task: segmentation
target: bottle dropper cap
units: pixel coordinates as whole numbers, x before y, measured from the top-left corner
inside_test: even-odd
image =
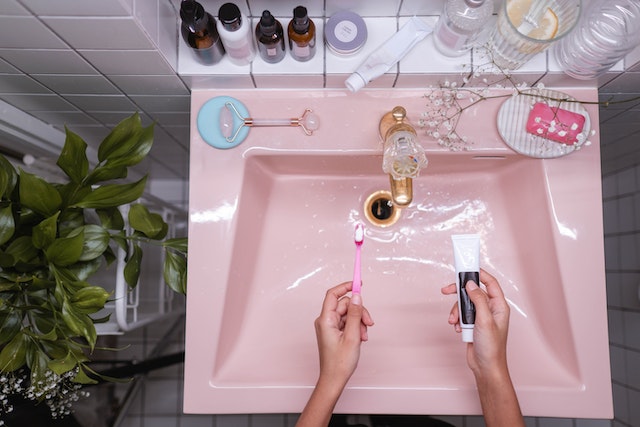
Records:
[[[264,10],[261,17],[259,24],[261,32],[266,36],[272,36],[276,31],[276,21],[272,14],[268,10]]]
[[[309,27],[309,21],[307,9],[303,6],[297,6],[292,13],[294,14],[293,21],[293,28],[296,33],[300,34],[304,34],[308,31]]]
[[[462,341],[468,343],[472,343],[473,341],[473,331],[475,331],[471,328],[463,328],[462,331]]]

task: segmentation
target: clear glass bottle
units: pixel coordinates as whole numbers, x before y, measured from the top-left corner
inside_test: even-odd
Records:
[[[254,58],[256,54],[256,48],[253,39],[253,34],[251,30],[249,22],[246,17],[234,3],[225,3],[219,9],[218,16],[217,29],[228,57],[231,62],[237,65],[248,65]]]
[[[279,63],[285,56],[285,47],[283,27],[279,21],[273,17],[269,10],[264,10],[260,20],[256,26],[255,31],[255,35],[257,43],[258,52],[264,61],[270,63]]]
[[[440,17],[433,32],[434,44],[438,51],[444,55],[452,57],[460,56],[471,49],[476,43],[478,38],[485,28],[487,23],[493,12],[493,0],[448,0],[445,4],[443,12]]]
[[[180,7],[181,27],[181,33],[184,40],[191,49],[196,60],[201,63],[207,65],[212,65],[218,63],[224,55],[225,51],[216,28],[216,22],[214,17],[205,11],[202,5],[193,0],[183,0]]]
[[[559,41],[554,48],[555,57],[564,72],[572,77],[585,80],[597,78],[626,56],[631,50],[640,44],[640,0],[595,0],[588,7],[574,31]]]
[[[314,57],[316,50],[316,31],[314,22],[308,16],[307,9],[303,6],[297,6],[293,11],[293,19],[289,22],[288,27],[289,48],[292,56],[295,60],[303,62],[309,61]]]

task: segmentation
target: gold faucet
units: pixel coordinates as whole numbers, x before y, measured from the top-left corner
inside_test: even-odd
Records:
[[[412,179],[418,176],[420,169],[427,165],[427,160],[423,149],[417,142],[417,134],[414,128],[406,120],[406,109],[397,105],[392,111],[386,113],[381,119],[379,125],[379,131],[383,141],[383,172],[389,173],[393,203],[400,207],[408,206],[413,199]]]

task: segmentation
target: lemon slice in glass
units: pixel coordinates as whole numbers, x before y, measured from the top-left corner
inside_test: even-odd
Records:
[[[531,28],[526,35],[528,37],[539,40],[550,40],[557,34],[558,28],[558,18],[551,8],[547,8],[542,17],[537,27],[531,26]],[[532,0],[507,0],[507,15],[514,27],[521,28],[525,15],[529,10],[531,6]]]

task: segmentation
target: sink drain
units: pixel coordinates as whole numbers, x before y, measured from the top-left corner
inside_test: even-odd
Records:
[[[400,217],[400,209],[393,204],[391,193],[385,190],[381,190],[373,193],[365,200],[364,207],[364,213],[369,222],[376,226],[385,227],[389,226],[397,222]]]

